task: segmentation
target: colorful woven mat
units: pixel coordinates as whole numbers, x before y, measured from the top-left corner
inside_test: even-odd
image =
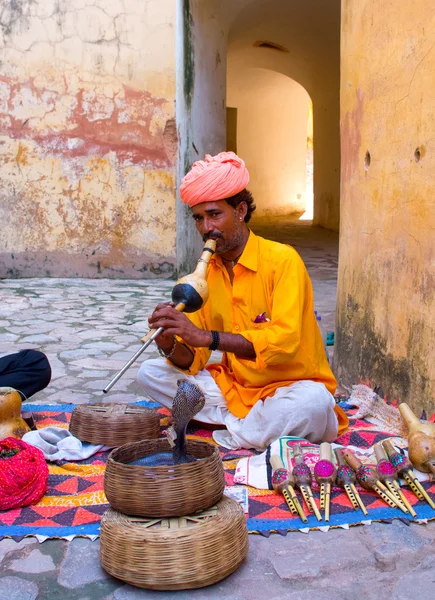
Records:
[[[38,504],[30,507],[0,512],[0,539],[7,537],[18,539],[27,536],[37,536],[40,541],[50,538],[71,539],[75,536],[98,538],[101,518],[108,505],[103,489],[105,466],[109,452],[97,454],[87,460],[75,463],[65,462],[58,464],[49,464],[49,487],[47,493]],[[300,520],[290,514],[282,496],[270,490],[259,490],[248,486],[249,508],[247,523],[249,532],[267,535],[274,531],[284,535],[289,531],[326,526],[324,522],[318,522],[313,515],[308,517],[308,524],[305,528]],[[393,518],[407,518],[399,509],[390,509],[379,497],[360,491],[370,515],[366,518],[362,512],[353,510],[344,492],[334,488],[331,500],[331,519],[328,526],[345,527],[373,520],[387,521]],[[351,420],[351,428],[336,441],[343,445],[351,445],[367,449],[384,438],[392,437],[388,433],[377,431],[375,426],[364,420],[352,419],[353,410],[348,407],[347,412]],[[67,428],[74,405],[47,406],[27,404],[22,409],[32,412],[38,429],[48,426],[54,426]],[[241,457],[255,455],[250,451],[229,451],[221,448],[221,456],[224,462],[226,485],[233,486],[236,463]],[[420,520],[435,519],[435,512],[425,502],[418,502],[413,494],[406,491],[407,498],[413,505]],[[192,429],[188,433],[191,438],[213,442],[210,430]],[[162,418],[162,425],[166,425],[168,412],[159,405],[142,401],[140,405],[158,408]],[[435,500],[435,482],[423,484]],[[313,485],[314,492],[318,489]]]

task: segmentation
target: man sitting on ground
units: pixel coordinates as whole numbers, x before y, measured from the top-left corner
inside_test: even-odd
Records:
[[[139,369],[138,380],[152,399],[170,408],[182,373],[203,390],[207,405],[194,417],[199,421],[213,425],[225,425],[226,430],[213,432],[213,438],[227,448],[248,448],[263,449],[280,436],[291,435],[302,437],[312,442],[333,441],[348,425],[347,417],[335,403],[333,395],[337,384],[328,363],[314,312],[314,302],[311,281],[301,258],[293,248],[256,236],[247,226],[255,207],[252,196],[246,188],[249,178],[245,163],[233,152],[225,152],[195,163],[183,180],[180,190],[181,200],[191,208],[196,227],[204,241],[212,237],[217,240],[216,253],[211,259],[207,276],[209,299],[198,312],[186,315],[175,310],[172,303],[158,304],[149,320],[150,328],[164,327],[164,331],[155,339],[164,359],[146,360]],[[207,364],[212,350],[223,351],[221,363]]]

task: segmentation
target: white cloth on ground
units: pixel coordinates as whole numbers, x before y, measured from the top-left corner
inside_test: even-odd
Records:
[[[335,400],[322,383],[310,381],[299,381],[289,386],[278,388],[274,394],[263,401],[258,401],[243,420],[228,412],[225,399],[210,373],[204,369],[194,376],[189,376],[172,366],[164,358],[148,360],[142,363],[138,375],[138,381],[144,388],[148,396],[170,409],[177,390],[177,380],[185,378],[200,387],[206,398],[205,407],[195,416],[196,420],[210,424],[224,424],[227,430],[213,431],[213,438],[219,444],[229,449],[248,448],[262,450],[279,437],[286,435],[298,436],[315,443],[323,441],[333,441],[337,437],[338,423],[334,409]]]
[[[100,451],[108,450],[110,447],[83,442],[71,434],[68,430],[59,427],[51,426],[26,433],[22,439],[27,443],[40,449],[43,453],[45,458],[49,461],[66,460],[77,461],[86,459]]]

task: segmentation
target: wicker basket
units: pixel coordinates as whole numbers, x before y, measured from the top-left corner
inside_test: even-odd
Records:
[[[141,466],[125,464],[153,454],[171,451],[167,438],[158,440],[146,440],[125,445],[111,452],[108,459],[104,480],[104,490],[107,498],[113,508],[121,512],[131,515],[151,517],[176,517],[207,509],[221,499],[225,484],[223,467],[217,447],[206,442],[187,440],[187,453],[201,460],[184,464],[156,466]]]
[[[120,446],[127,443],[145,439],[157,438],[160,431],[160,417],[156,411],[145,407],[128,404],[96,404],[94,405],[80,405],[75,407],[72,414],[69,429],[71,433],[82,441],[110,446]]]
[[[241,506],[233,500],[224,496],[218,504],[204,512],[179,518],[163,519],[150,519],[130,517],[110,509],[104,514],[101,522],[100,545],[100,558],[102,567],[111,575],[137,587],[159,590],[179,590],[197,588],[213,584],[225,578],[237,569],[247,554],[249,544],[245,517]]]

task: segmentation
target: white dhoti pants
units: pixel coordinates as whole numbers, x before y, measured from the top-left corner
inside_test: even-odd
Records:
[[[322,383],[310,381],[300,381],[288,386],[278,388],[274,394],[255,404],[246,417],[242,419],[235,416],[227,409],[226,401],[214,379],[207,370],[202,370],[195,376],[187,375],[169,364],[164,358],[146,360],[139,369],[138,381],[151,399],[170,409],[177,390],[177,380],[186,379],[197,385],[204,393],[206,400],[204,408],[195,416],[195,420],[208,424],[225,425],[227,430],[213,431],[213,438],[219,444],[230,449],[242,448],[263,450],[277,438],[288,435],[304,438],[313,443],[324,441],[331,442],[337,438],[338,423],[334,408],[335,402],[333,397]]]

